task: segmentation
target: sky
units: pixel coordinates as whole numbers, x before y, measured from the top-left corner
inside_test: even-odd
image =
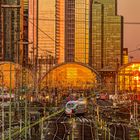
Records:
[[[137,48],[140,48],[140,24],[128,24],[124,24],[124,47],[128,48],[129,50],[128,49],[129,54],[129,58],[131,56],[135,57],[131,60],[134,61],[139,61],[140,63],[140,50],[138,51]],[[138,22],[140,23],[140,0],[118,0],[118,15],[122,15],[124,18],[124,22]],[[131,52],[133,50],[137,50],[137,51]]]

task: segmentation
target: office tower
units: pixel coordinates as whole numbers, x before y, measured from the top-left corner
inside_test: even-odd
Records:
[[[119,66],[122,65],[122,61],[123,35],[123,19],[122,17],[117,15],[117,4],[116,0],[99,0],[95,2],[93,2],[92,9],[92,67],[96,69],[96,70],[107,69],[115,69]]]
[[[90,48],[91,54],[91,58],[90,62],[91,66],[95,69],[100,73],[102,82],[103,82],[103,86],[104,92],[112,93],[116,90],[115,81],[115,75],[118,70],[119,66],[123,65],[123,17],[117,15],[117,4],[116,0],[99,0],[97,1],[93,1],[92,6],[92,19],[91,17],[92,25],[91,27],[92,31],[92,40]]]
[[[21,16],[20,11],[20,7],[22,10],[22,5],[19,5],[23,2],[19,0],[12,0],[10,1],[6,0],[2,0],[1,3],[1,23],[2,37],[1,42],[2,40],[2,56],[4,61],[11,61],[19,63],[20,61],[20,54],[21,46],[19,42],[21,38],[21,34],[23,34],[23,31],[21,27],[21,23],[20,16]]]
[[[81,62],[87,64],[88,64],[89,46],[89,0],[76,0],[78,1],[72,0],[57,0],[56,3],[56,48],[56,57],[58,58],[59,62],[63,62],[63,58],[65,62]]]
[[[65,0],[56,0],[56,4],[55,15],[56,13],[55,19],[56,23],[55,24],[55,51],[56,63],[60,63],[64,62],[64,55],[65,51],[64,53],[65,39]]]
[[[32,51],[33,51],[33,55],[35,58],[37,54],[38,56],[39,57],[49,55],[54,55],[55,51],[55,0],[40,0],[42,1],[34,0],[30,0],[29,3],[29,35],[29,40],[34,43],[32,44],[30,44],[29,50]]]
[[[89,31],[90,33],[89,26],[89,20],[90,22],[89,16],[89,12],[90,0],[76,0],[75,3],[75,61],[77,62],[81,62],[87,64],[89,63]]]
[[[37,18],[38,17],[37,14],[37,10],[38,6],[37,4],[37,0],[29,0],[29,10],[28,15],[29,13],[28,18],[29,18],[28,23],[28,28],[29,26],[28,31],[28,41],[33,42],[33,44],[29,44],[28,46],[29,54],[28,54],[30,59],[34,65],[35,61],[35,56],[37,53],[38,44],[37,43],[38,39],[37,30],[38,25],[36,24],[38,23]]]

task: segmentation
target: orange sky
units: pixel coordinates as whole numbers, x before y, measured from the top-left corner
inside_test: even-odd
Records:
[[[124,16],[124,21],[127,22],[138,22],[140,23],[140,0],[118,0],[118,14]],[[130,48],[129,49],[129,51],[134,50],[137,48],[140,48],[140,24],[137,25],[129,24],[131,25],[125,24],[124,27],[124,47]],[[133,56],[134,57],[133,61],[140,61],[140,51],[136,51],[132,53],[129,53],[129,56]]]

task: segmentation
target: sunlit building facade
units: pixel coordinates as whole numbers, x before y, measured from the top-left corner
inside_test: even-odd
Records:
[[[29,47],[30,52],[32,52],[34,57],[37,55],[39,56],[37,57],[44,56],[48,55],[48,53],[51,53],[51,55],[55,55],[55,0],[40,0],[42,1],[34,0],[30,0],[29,3],[29,35],[28,33],[29,39],[30,41],[34,43],[29,45],[32,47]],[[31,57],[31,54],[30,55]]]
[[[140,62],[136,63],[138,62],[131,62],[133,63],[129,63],[121,67],[120,68],[118,72],[118,82],[117,80],[118,84],[117,84],[118,86],[118,91],[121,92],[136,92],[134,93],[139,92],[140,94]]]
[[[128,62],[128,48],[123,48],[123,64],[127,64]]]
[[[90,48],[91,48],[91,56],[90,65],[94,68],[100,72],[105,89],[109,89],[110,91],[106,90],[110,93],[114,93],[115,89],[115,72],[123,63],[123,17],[117,15],[117,1],[115,0],[98,0],[97,2],[93,1],[92,8],[92,17],[91,22],[92,20],[92,27],[91,25],[92,31],[92,40]]]
[[[4,88],[9,89],[11,88],[12,89],[19,89],[24,85],[22,85],[23,77],[23,67],[21,65],[10,62],[6,62],[7,61],[3,62],[0,62],[0,87],[4,87],[2,88],[6,89]],[[26,73],[25,77],[26,81],[25,85],[29,88],[31,88],[33,85],[33,76],[31,72],[32,71],[30,71],[27,69],[25,69]],[[16,90],[12,90],[14,91]]]
[[[56,0],[56,6],[55,13],[56,17],[54,18],[56,18],[55,29],[55,51],[56,63],[60,63],[64,62],[64,54],[65,38],[65,21],[64,23],[65,19],[65,0]]]
[[[77,62],[81,62],[87,64],[89,63],[89,23],[90,19],[89,18],[89,14],[90,0],[76,0],[75,3],[75,61]]]
[[[38,43],[37,45],[38,40],[38,36],[37,29],[38,24],[37,20],[38,18],[37,13],[38,9],[37,0],[29,0],[29,4],[28,8],[29,6],[28,15],[28,19],[29,17],[28,24],[28,41],[32,42],[32,44],[29,44],[28,47],[28,51],[29,59],[32,61],[33,65],[35,61],[35,57],[37,53],[37,49]]]
[[[84,1],[82,0],[76,0],[78,1],[72,0],[56,0],[56,59],[57,57],[59,61],[57,62],[80,62],[88,64],[89,52],[89,0]]]
[[[113,69],[115,69],[119,66],[122,65],[122,61],[123,43],[123,19],[122,17],[117,15],[117,4],[116,0],[110,0],[112,1],[106,0],[99,0],[98,2],[94,2],[93,4],[92,11],[92,66],[96,69],[98,70],[103,69],[109,67]]]
[[[61,90],[66,89],[73,89],[77,90],[82,89],[88,89],[97,87],[99,85],[96,83],[100,82],[100,79],[98,73],[93,69],[89,67],[88,67],[82,63],[78,63],[68,62],[70,63],[65,63],[58,65],[60,66],[55,67],[40,80],[39,85],[41,90],[46,89],[46,87],[52,88],[56,88]]]

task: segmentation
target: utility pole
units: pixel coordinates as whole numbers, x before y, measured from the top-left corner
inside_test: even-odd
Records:
[[[3,66],[0,72],[0,78],[2,85],[1,84],[2,88],[2,140],[6,139],[5,138],[4,130],[5,130],[4,117],[5,117],[4,112],[4,79],[3,75],[4,77],[3,72]]]

